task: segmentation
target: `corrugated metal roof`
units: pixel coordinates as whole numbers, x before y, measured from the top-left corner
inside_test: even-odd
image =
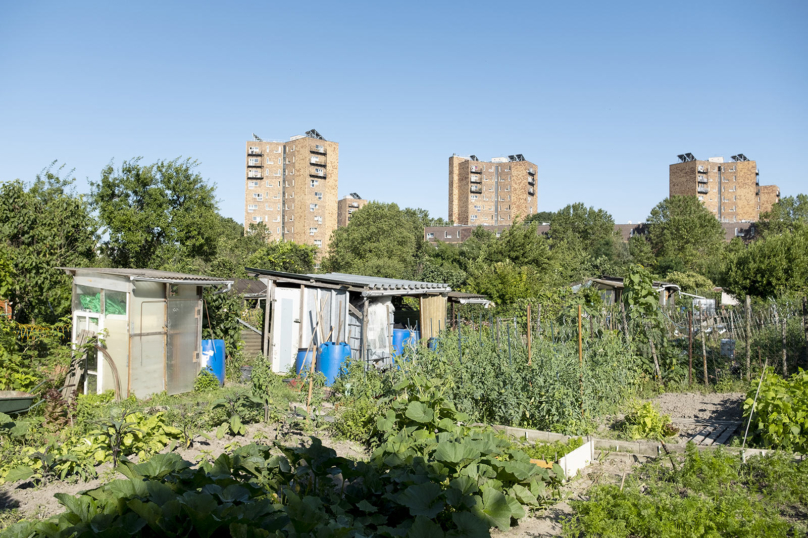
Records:
[[[451,291],[450,287],[444,283],[434,283],[376,277],[338,273],[327,273],[323,275],[307,274],[306,276],[313,278],[325,277],[333,281],[341,281],[353,285],[361,285],[372,290],[390,290],[403,289],[414,290],[418,289],[431,290],[440,290]]]
[[[196,275],[150,269],[107,268],[84,268],[58,267],[69,274],[75,275],[77,271],[88,272],[113,275],[126,276],[133,280],[145,280],[175,282],[195,282],[217,284],[224,284],[231,283],[234,281],[221,278]]]
[[[399,279],[395,279],[338,273],[316,274],[300,274],[249,268],[245,268],[248,273],[271,276],[296,280],[304,280],[316,283],[320,282],[364,289],[370,291],[411,291],[422,290],[426,292],[447,292],[452,291],[448,284],[423,282]]]

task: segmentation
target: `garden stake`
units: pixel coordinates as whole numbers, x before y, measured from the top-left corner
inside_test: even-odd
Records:
[[[583,386],[583,363],[582,356],[583,358],[582,345],[582,329],[581,306],[579,303],[578,308],[578,347],[579,355],[580,375],[579,380],[581,400],[581,409],[582,417],[584,414]]]
[[[707,364],[706,339],[706,332],[702,326],[702,322],[700,320],[700,328],[702,336],[703,365],[704,375],[704,380],[705,386],[709,386],[709,382]]]
[[[512,363],[511,344],[511,334],[510,325],[507,326],[508,332],[507,330],[508,349],[509,363],[509,367],[512,367]]]
[[[688,385],[692,386],[692,374],[693,352],[692,314],[692,307],[688,312],[688,326],[689,356]]]
[[[541,305],[540,302],[537,306],[537,337],[541,339]],[[808,333],[806,333],[806,341],[808,344]]]
[[[745,332],[746,346],[746,358],[747,376],[747,380],[751,380],[751,328],[752,324],[751,319],[751,296],[746,295],[745,303],[746,309],[746,328]]]
[[[787,317],[783,314],[781,323],[782,325],[782,347],[783,369],[783,375],[784,379],[787,375],[787,351],[786,347],[787,341]]]
[[[530,304],[527,304],[527,344],[528,362],[528,366],[530,366],[532,361],[531,350],[531,311]]]
[[[742,445],[742,457],[745,464],[745,455],[744,450],[749,428],[751,423],[752,416],[755,410],[756,402],[762,383],[762,381],[765,375],[766,368],[768,363],[768,359],[767,359],[762,371],[761,376],[759,383],[753,403],[752,409],[750,410],[750,414],[745,432],[744,439]]]
[[[459,360],[462,364],[462,336],[460,328],[460,315],[458,312],[457,317],[457,324],[458,340],[459,356]]]

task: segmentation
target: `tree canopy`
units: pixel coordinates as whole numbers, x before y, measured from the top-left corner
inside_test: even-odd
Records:
[[[103,169],[100,181],[91,183],[92,202],[108,238],[102,243],[104,255],[117,267],[144,268],[162,268],[182,266],[187,259],[200,258],[208,261],[215,254],[220,221],[213,189],[195,170],[199,163],[190,159],[162,160],[149,165],[141,165],[141,157],[125,162],[117,170],[111,164]]]
[[[648,239],[655,258],[656,269],[663,275],[671,271],[704,271],[719,257],[725,246],[725,233],[722,226],[711,212],[705,208],[695,196],[674,196],[664,200],[653,208],[648,218]]]
[[[4,244],[6,272],[10,269],[13,275],[12,282],[3,286],[13,306],[15,318],[19,320],[52,323],[70,312],[71,278],[57,267],[92,265],[96,258],[96,237],[97,225],[91,214],[88,202],[74,191],[74,180],[70,174],[60,177],[63,167],[54,170],[54,164],[37,176],[30,186],[18,180],[0,184],[0,240]]]

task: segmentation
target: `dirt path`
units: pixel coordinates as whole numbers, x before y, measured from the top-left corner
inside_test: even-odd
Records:
[[[709,394],[691,393],[664,393],[655,398],[653,402],[658,405],[662,414],[669,414],[673,420],[680,419],[693,419],[707,421],[740,421],[742,417],[742,404],[746,395],[742,393],[713,393]]]

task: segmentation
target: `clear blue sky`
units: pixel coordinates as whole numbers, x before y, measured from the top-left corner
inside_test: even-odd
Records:
[[[391,2],[64,2],[1,0],[0,5],[0,180],[31,179],[55,158],[74,169],[82,192],[108,162],[143,156],[147,162],[187,155],[199,160],[201,174],[216,185],[222,213],[243,222],[244,144],[254,132],[267,139],[284,139],[313,128],[340,144],[340,196],[354,191],[367,198],[427,209],[432,215],[447,217],[447,159],[454,153],[487,159],[520,152],[539,166],[539,210],[555,210],[577,200],[610,211],[618,222],[641,221],[668,192],[668,167],[679,153],[692,152],[699,158],[743,153],[758,161],[762,184],[778,183],[784,196],[808,191],[805,157],[808,153],[808,2]]]

